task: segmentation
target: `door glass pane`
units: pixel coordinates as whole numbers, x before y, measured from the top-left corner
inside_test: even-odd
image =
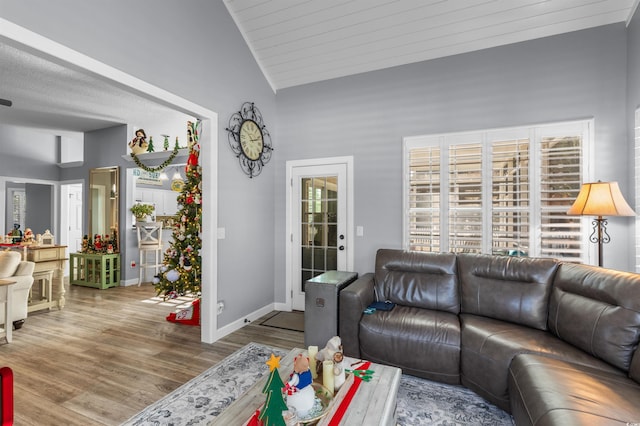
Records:
[[[328,270],[337,270],[337,252],[336,248],[338,244],[337,231],[337,210],[338,206],[337,197],[337,176],[301,178],[301,230],[302,260],[301,277],[303,290],[306,280],[323,273]]]
[[[328,248],[327,251],[327,270],[337,270],[337,250],[334,248]]]
[[[327,246],[332,247],[336,247],[337,245],[337,225],[333,224],[332,225],[328,225],[327,244]]]
[[[305,269],[312,269],[312,249],[307,247],[303,247],[302,250],[302,268]]]

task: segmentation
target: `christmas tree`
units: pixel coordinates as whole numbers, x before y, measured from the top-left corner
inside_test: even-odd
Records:
[[[280,357],[275,357],[272,353],[270,360],[266,362],[270,368],[270,375],[262,391],[263,393],[267,394],[266,402],[262,408],[258,418],[262,421],[265,426],[285,426],[285,422],[283,417],[282,412],[288,410],[282,394],[284,384],[281,379],[278,370]]]
[[[171,244],[164,254],[162,273],[155,277],[153,281],[158,295],[174,297],[188,293],[199,297],[201,289],[201,259],[200,255],[201,243],[201,234],[202,202],[201,198],[202,178],[199,157],[198,129],[200,122],[196,123],[188,122],[188,139],[189,157],[185,167],[186,179],[182,190],[177,199],[179,207],[173,226]]]

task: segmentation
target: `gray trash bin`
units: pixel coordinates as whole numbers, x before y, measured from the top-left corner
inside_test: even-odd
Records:
[[[339,313],[339,292],[358,278],[357,272],[332,271],[328,271],[324,273],[306,281],[305,288],[304,338],[306,347],[311,346],[317,346],[322,350],[331,337],[338,335]]]

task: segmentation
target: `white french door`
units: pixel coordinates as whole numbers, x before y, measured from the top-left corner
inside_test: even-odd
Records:
[[[289,248],[290,270],[288,286],[291,290],[292,301],[291,306],[293,310],[304,310],[305,300],[304,286],[307,280],[330,270],[351,270],[353,255],[348,222],[350,201],[348,183],[350,161],[340,158],[329,164],[320,159],[318,164],[301,164],[290,167],[290,199],[288,207],[290,212],[290,240]]]

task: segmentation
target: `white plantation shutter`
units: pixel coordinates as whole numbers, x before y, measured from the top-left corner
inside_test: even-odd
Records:
[[[541,240],[540,255],[544,257],[552,257],[569,261],[585,262],[587,258],[583,245],[582,219],[578,216],[567,216],[566,212],[574,202],[580,190],[582,182],[582,165],[581,161],[582,141],[580,136],[543,137],[540,147],[540,217]]]
[[[409,163],[411,185],[409,189],[409,219],[410,227],[408,234],[410,250],[434,252],[440,252],[440,189],[441,185],[440,178],[440,149],[437,145],[413,149],[410,154]]]
[[[449,251],[456,252],[482,252],[483,211],[482,206],[483,191],[482,186],[482,143],[473,144],[455,145],[449,147],[448,173],[449,177],[448,222],[448,235]]]
[[[529,252],[530,227],[530,212],[529,155],[530,144],[528,138],[508,141],[498,141],[491,143],[492,154],[491,159],[492,184],[491,191],[492,241],[491,248],[493,254],[506,254],[518,256],[525,255]]]
[[[484,132],[450,134],[404,138],[405,175],[404,194],[406,213],[404,219],[404,247],[410,250],[490,253],[517,256],[540,256],[580,262],[589,260],[581,217],[565,215],[581,188],[590,158],[589,152],[592,141],[592,121],[581,121],[541,126],[492,130]]]

